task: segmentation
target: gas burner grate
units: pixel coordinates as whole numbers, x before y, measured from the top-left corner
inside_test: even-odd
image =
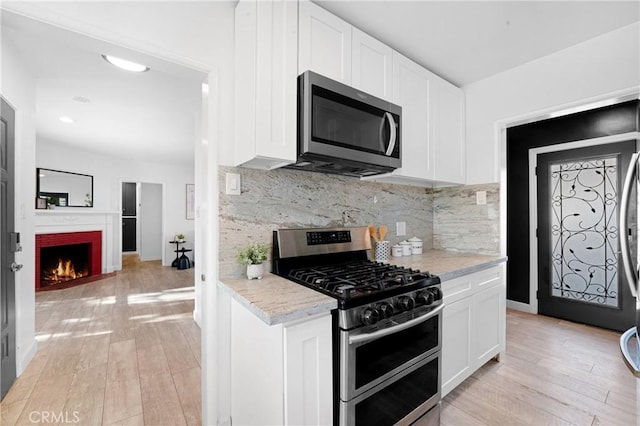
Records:
[[[369,261],[362,261],[336,265],[330,265],[296,269],[292,269],[289,273],[289,278],[315,288],[321,289],[336,296],[347,299],[353,297],[385,290],[396,287],[408,285],[432,277],[428,272],[422,272],[408,268]]]

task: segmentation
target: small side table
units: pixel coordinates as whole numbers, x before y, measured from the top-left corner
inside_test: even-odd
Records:
[[[191,263],[189,258],[184,254],[187,252],[191,252],[192,250],[193,249],[189,249],[183,248],[175,251],[183,254],[178,258],[178,263],[177,267],[179,271],[180,270],[188,269],[191,267]]]
[[[183,240],[179,241],[175,240],[171,241],[169,241],[169,243],[174,244],[176,244],[176,250],[174,250],[176,253],[176,257],[172,262],[171,266],[174,267],[178,267],[179,263],[179,254],[178,254],[180,251],[180,244],[183,244],[187,241]]]

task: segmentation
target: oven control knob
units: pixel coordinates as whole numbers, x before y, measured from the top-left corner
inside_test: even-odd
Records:
[[[433,294],[433,296],[435,301],[441,300],[443,298],[443,294],[441,289],[437,287],[434,287],[428,290]]]
[[[414,308],[415,304],[415,303],[414,299],[410,296],[400,296],[397,301],[397,305],[400,311],[408,311]]]
[[[380,315],[378,311],[376,309],[372,308],[365,308],[361,313],[361,318],[362,322],[366,325],[371,325],[376,323],[379,319]]]
[[[387,318],[391,317],[394,313],[394,311],[393,306],[389,303],[385,302],[381,302],[383,303],[378,304],[376,308],[379,313],[381,318]]]
[[[416,297],[416,301],[421,304],[426,305],[431,305],[434,301],[434,296],[433,292],[429,291],[421,291]]]

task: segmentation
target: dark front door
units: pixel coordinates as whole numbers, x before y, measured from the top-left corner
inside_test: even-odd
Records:
[[[136,240],[137,218],[137,210],[136,183],[128,182],[122,182],[122,248],[123,252],[133,252],[137,250]]]
[[[0,98],[1,105],[0,122],[0,172],[1,176],[0,183],[0,231],[1,235],[0,250],[1,261],[0,284],[0,323],[1,359],[0,382],[1,392],[0,399],[4,397],[13,383],[16,377],[15,317],[15,257],[14,252],[18,248],[15,240],[12,245],[11,237],[15,229],[14,218],[14,145],[15,114],[13,110],[4,100]]]
[[[620,259],[620,238],[627,238],[627,229],[620,236],[618,226],[621,189],[631,156],[635,150],[635,140],[538,155],[537,181],[538,193],[538,310],[541,314],[620,331],[626,330],[633,325],[635,313],[634,299],[630,293]]]

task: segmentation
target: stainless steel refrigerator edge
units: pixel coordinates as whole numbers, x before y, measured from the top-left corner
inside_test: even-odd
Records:
[[[620,339],[620,348],[626,362],[631,370],[636,376],[640,377],[640,281],[639,277],[640,259],[640,250],[637,251],[638,255],[635,261],[633,260],[627,231],[629,229],[628,222],[628,216],[630,199],[634,185],[638,188],[640,183],[638,170],[639,168],[640,153],[635,153],[632,157],[625,179],[621,203],[620,216],[620,232],[627,234],[620,237],[622,260],[632,295],[636,298],[636,324],[624,333],[622,335]],[[637,202],[636,209],[640,209],[640,202]],[[640,196],[636,198],[640,201]]]

